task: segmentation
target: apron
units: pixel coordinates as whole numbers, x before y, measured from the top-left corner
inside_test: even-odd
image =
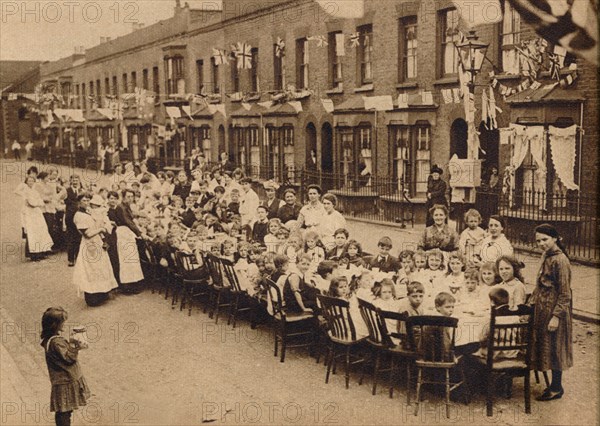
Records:
[[[125,226],[120,226],[116,228],[117,244],[117,249],[120,268],[119,269],[119,276],[121,284],[129,284],[138,282],[144,279],[140,261],[139,252],[137,247],[136,236],[134,232],[129,228]]]

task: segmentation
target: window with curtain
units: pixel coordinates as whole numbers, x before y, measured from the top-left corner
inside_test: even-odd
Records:
[[[81,95],[82,105],[82,109],[86,110],[87,108],[87,102],[86,87],[85,83],[82,83],[81,86]]]
[[[420,125],[416,127],[416,146],[415,169],[414,177],[415,183],[414,187],[415,189],[415,196],[425,196],[427,192],[427,180],[430,173],[431,152],[430,129],[429,125]]]
[[[418,47],[417,32],[417,16],[410,16],[400,19],[400,28],[399,32],[400,40],[400,50],[399,61],[400,59],[399,81],[404,82],[417,78],[417,51]]]
[[[94,83],[95,82],[91,81],[89,83],[89,92],[90,104],[90,108],[94,108],[94,104],[95,98],[94,99],[95,94],[94,89]]]
[[[157,101],[160,99],[160,85],[159,74],[159,70],[158,66],[154,66],[156,67],[153,67],[153,91],[155,92]]]
[[[501,69],[508,74],[520,74],[520,70],[521,72],[519,53],[516,48],[520,45],[521,39],[521,30],[520,15],[511,5],[508,1],[504,1],[504,14],[502,23],[501,42],[501,57],[499,58],[501,61]]]
[[[274,74],[274,85],[273,90],[284,90],[284,55],[282,54],[278,56],[277,53],[278,49],[276,43],[273,47],[273,52]]]
[[[332,89],[341,89],[343,83],[342,60],[343,56],[339,54],[344,53],[345,47],[343,41],[345,40],[343,32],[332,32],[328,34],[328,54],[329,76],[329,87]]]
[[[294,145],[294,128],[290,125],[285,125],[280,127],[268,126],[265,135],[265,154],[267,166],[267,178],[273,178],[281,182],[288,180],[293,180],[295,175],[294,170],[295,166]]]
[[[372,25],[365,25],[357,28],[357,32],[359,33],[359,45],[357,48],[357,57],[359,61],[359,73],[360,71],[359,80],[362,85],[371,84],[373,81],[373,68],[372,64],[373,58],[373,36]]]
[[[219,68],[214,57],[212,57],[211,60],[211,66],[212,86],[212,90],[213,94],[219,94],[220,92]]]
[[[259,59],[258,55],[259,51],[258,48],[251,48],[251,62],[252,66],[251,71],[251,92],[259,92],[259,73],[258,75]]]
[[[296,66],[297,72],[296,81],[296,85],[298,89],[307,89],[309,86],[309,41],[305,38],[296,40]]]
[[[193,137],[193,148],[199,149],[203,154],[207,162],[211,160],[211,140],[210,127],[206,126],[201,127],[197,128],[190,127]]]
[[[338,172],[341,176],[341,185],[354,188],[358,186],[358,182],[360,181],[366,184],[369,176],[373,173],[372,144],[372,126],[364,125],[356,127],[344,127],[338,129],[338,145],[336,148],[338,163]]]
[[[75,87],[75,107],[78,109],[82,108],[82,104],[80,96],[80,88],[78,84],[76,84]]]
[[[137,72],[133,71],[131,74],[131,92],[134,92],[137,87]]]
[[[148,69],[143,69],[142,80],[142,87],[144,90],[148,90],[149,88],[149,78]]]
[[[104,86],[105,84],[104,89],[105,89],[104,91],[105,95],[110,95],[111,93],[110,83],[110,79],[111,78],[107,77],[105,79]]]
[[[101,107],[100,102],[102,94],[101,85],[101,81],[102,80],[98,79],[96,81],[96,91],[95,89],[96,97],[97,101],[99,106]]]
[[[128,79],[128,75],[127,73],[123,73],[122,76],[122,87],[123,93],[129,93]]]
[[[410,157],[411,151],[410,126],[392,126],[390,129],[390,145],[391,153],[390,157],[392,160],[391,166],[392,166],[391,174],[393,179],[397,184],[396,191],[400,194],[404,187],[410,191],[410,184],[412,181],[410,173]]]
[[[234,60],[230,62],[231,87],[231,93],[235,93],[240,91],[240,80],[239,71],[237,67],[237,61]]]
[[[459,34],[459,15],[456,9],[450,9],[439,12],[440,25],[441,53],[441,72],[442,76],[456,75],[458,71],[458,52],[454,45],[460,41]]]
[[[196,66],[197,92],[198,94],[202,93],[202,92],[204,85],[204,65],[203,60],[196,60]]]
[[[177,55],[170,57],[165,57],[166,82],[167,94],[185,94],[185,88],[184,61],[182,56]]]

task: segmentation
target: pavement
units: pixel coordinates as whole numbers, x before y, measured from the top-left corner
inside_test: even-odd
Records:
[[[415,405],[407,405],[405,385],[401,381],[393,399],[388,398],[387,378],[383,376],[376,396],[372,396],[370,375],[362,386],[358,386],[358,371],[352,371],[350,389],[344,389],[344,375],[339,371],[325,384],[325,368],[302,350],[290,349],[283,364],[273,354],[273,329],[264,325],[253,331],[246,320],[241,320],[235,330],[222,320],[217,324],[197,308],[190,316],[176,309],[163,296],[146,291],[136,296],[117,296],[101,307],[89,309],[75,291],[71,269],[67,267],[64,253],[55,254],[42,262],[29,262],[24,258],[18,215],[19,199],[12,193],[28,166],[1,161],[2,177],[0,185],[0,344],[0,425],[53,424],[53,416],[48,410],[50,387],[43,349],[39,344],[40,318],[47,306],[63,306],[69,314],[68,326],[86,325],[90,349],[80,354],[82,370],[92,391],[92,397],[86,407],[76,411],[73,424],[108,425],[134,423],[142,425],[196,425],[200,423],[231,424],[416,424],[572,424],[597,425],[599,390],[597,385],[599,326],[579,321],[574,322],[574,367],[566,373],[563,382],[567,392],[562,399],[548,403],[532,402],[532,414],[525,415],[523,405],[523,380],[515,380],[512,399],[496,398],[493,418],[485,417],[484,397],[475,394],[470,405],[452,404],[450,418],[446,420],[443,397],[427,392],[418,417],[412,414]],[[354,236],[366,242],[366,249],[372,251],[380,235],[390,235],[399,250],[401,241],[410,242],[418,233],[350,221],[350,230]],[[539,394],[545,385],[532,382],[532,396]],[[65,176],[71,171],[60,168]]]

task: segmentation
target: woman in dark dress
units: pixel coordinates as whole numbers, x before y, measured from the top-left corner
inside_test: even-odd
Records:
[[[429,212],[434,205],[439,205],[448,206],[448,202],[446,198],[447,187],[446,182],[441,179],[441,175],[443,174],[443,170],[436,165],[434,165],[431,170],[431,174],[427,183],[427,193],[426,210]],[[432,215],[428,213],[426,222],[426,226],[433,226],[433,219]]]
[[[537,285],[528,303],[535,307],[532,353],[532,366],[538,371],[552,370],[552,383],[541,395],[535,398],[539,401],[547,401],[561,398],[565,392],[562,386],[562,375],[563,371],[573,366],[573,340],[572,311],[571,272],[570,262],[565,252],[559,233],[552,225],[542,224],[535,229],[535,236],[538,246],[543,250],[542,263],[537,279]]]

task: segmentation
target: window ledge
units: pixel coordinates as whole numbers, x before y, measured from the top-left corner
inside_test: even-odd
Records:
[[[446,77],[439,79],[434,82],[434,86],[445,85],[449,85],[458,84],[459,82],[458,76],[449,76],[451,77]]]
[[[328,95],[330,95],[343,94],[344,92],[343,88],[337,88],[333,89],[327,90],[324,92]]]
[[[374,91],[374,85],[372,84],[368,84],[354,89],[354,93],[361,93]]]
[[[400,83],[396,85],[396,89],[414,89],[419,87],[418,83],[416,82],[403,82],[405,83]]]
[[[494,75],[495,78],[500,81],[520,80],[522,77],[521,75],[513,74],[508,74],[504,73],[502,74],[498,74]]]

